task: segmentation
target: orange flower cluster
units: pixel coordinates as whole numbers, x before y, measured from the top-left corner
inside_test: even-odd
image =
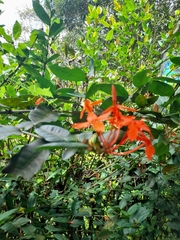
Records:
[[[155,152],[154,148],[151,141],[153,138],[150,128],[145,124],[143,120],[136,120],[134,116],[124,116],[120,110],[122,109],[133,112],[137,111],[135,109],[126,107],[117,103],[116,89],[112,85],[112,105],[104,111],[98,116],[93,112],[93,107],[101,103],[103,101],[97,101],[93,102],[87,99],[84,103],[84,106],[79,117],[82,118],[86,110],[87,114],[87,122],[77,123],[72,125],[75,129],[79,129],[86,128],[90,126],[97,132],[100,142],[103,146],[103,150],[105,153],[120,156],[129,154],[143,147],[146,147],[146,154],[148,159],[150,160]],[[133,141],[137,141],[142,142],[136,147],[128,151],[124,152],[117,152],[116,150],[122,145],[128,141],[132,142]],[[105,126],[104,121],[108,122],[110,126],[110,132],[106,139],[104,136]],[[121,130],[124,126],[128,129],[120,140],[118,140]],[[150,137],[147,136],[144,132],[148,133]]]

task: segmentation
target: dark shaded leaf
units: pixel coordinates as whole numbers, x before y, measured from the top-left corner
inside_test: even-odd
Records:
[[[40,127],[35,129],[35,132],[45,139],[47,141],[52,142],[65,141],[63,140],[70,135],[69,131],[65,129],[58,126],[50,125],[43,125]]]
[[[21,176],[28,180],[37,172],[41,169],[42,165],[44,162],[48,157],[50,153],[51,152],[47,150],[37,151],[36,152],[36,148],[44,144],[44,141],[40,139],[38,139],[31,143],[24,146],[20,151],[20,152],[13,156],[10,160],[9,165],[5,167],[2,171],[2,173],[14,174],[12,175],[16,176],[14,177]]]
[[[48,15],[44,9],[38,2],[38,1],[33,0],[33,8],[36,14],[43,22],[44,23],[50,26],[50,19]]]
[[[171,62],[179,66],[180,66],[180,57],[174,57],[170,59]]]
[[[29,113],[29,118],[35,125],[41,122],[50,122],[57,121],[58,117],[58,114],[52,111],[51,109],[44,105],[40,105],[38,106],[33,110]]]
[[[50,66],[49,67],[53,74],[54,74],[62,80],[68,80],[77,82],[78,81],[86,81],[86,75],[81,69],[77,68],[78,67],[72,69],[65,67],[61,67],[56,64]]]
[[[11,223],[6,223],[0,227],[0,229],[4,230],[6,232],[11,234],[15,236],[19,236],[19,233],[17,228]]]
[[[62,27],[63,23],[62,19],[60,22],[61,23],[54,22],[51,27],[50,30],[49,35],[51,38],[51,36],[55,37],[65,28]]]
[[[23,134],[19,131],[19,129],[13,126],[8,126],[0,125],[0,140],[1,140],[9,136],[14,135],[19,135]]]

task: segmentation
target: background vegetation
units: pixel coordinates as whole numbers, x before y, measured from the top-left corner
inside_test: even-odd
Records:
[[[151,1],[137,0],[97,1],[44,1],[33,1],[33,10],[41,23],[42,28],[32,29],[28,40],[24,39],[21,24],[16,21],[11,32],[7,32],[4,26],[0,26],[1,41],[0,46],[0,153],[2,172],[0,176],[0,239],[70,239],[74,240],[103,239],[158,239],[180,239],[180,224],[179,220],[180,210],[180,150],[179,146],[180,136],[179,126],[180,122],[179,113],[180,105],[179,94],[180,38],[179,23],[180,8],[177,1]],[[136,119],[143,119],[151,129],[154,137],[153,143],[156,152],[151,161],[147,160],[144,150],[140,150],[126,156],[118,156],[99,154],[96,147],[99,143],[97,139],[94,140],[92,129],[79,131],[72,128],[72,124],[86,119],[81,120],[79,116],[84,99],[98,100],[102,99],[103,103],[96,109],[98,115],[111,104],[111,85],[115,85],[119,102],[126,106],[136,108]],[[168,60],[172,63],[169,70],[174,72],[170,77],[162,76],[162,64]],[[122,146],[119,151],[126,151],[138,145],[131,142]],[[93,149],[89,151],[90,142]],[[133,114],[124,111],[123,114]]]

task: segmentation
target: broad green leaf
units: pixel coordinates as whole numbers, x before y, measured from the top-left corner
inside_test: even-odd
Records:
[[[153,104],[158,100],[159,96],[154,96],[147,98],[147,101],[148,105],[152,105]]]
[[[112,231],[111,231],[107,229],[102,229],[98,234],[98,239],[101,240],[105,240],[110,239],[111,235],[112,235]]]
[[[7,34],[6,33],[3,27],[1,25],[0,27],[0,35],[3,36],[6,41],[10,43],[13,43],[13,40],[11,36]]]
[[[148,81],[149,83],[150,78],[149,73],[152,71],[148,70],[145,70],[141,71],[137,73],[136,74],[133,78],[133,82],[134,86],[139,87],[137,88],[144,86]]]
[[[62,160],[66,160],[72,157],[78,150],[78,148],[69,148],[65,150],[64,150],[62,154]]]
[[[47,59],[47,63],[48,63],[58,58],[59,56],[59,54],[55,54],[53,55],[49,58]]]
[[[180,66],[180,57],[174,57],[169,60],[176,65]]]
[[[27,208],[32,208],[36,206],[36,202],[37,198],[34,192],[31,192],[29,195],[27,202]]]
[[[14,87],[15,86],[9,85],[8,84],[6,88],[7,90],[6,94],[10,97],[16,97],[16,91]]]
[[[139,206],[137,205],[139,204],[135,204],[133,205],[129,208],[127,212],[130,216],[134,214],[138,209]]]
[[[20,23],[19,23],[17,20],[13,26],[13,36],[15,40],[19,38],[21,34],[22,31]]]
[[[32,94],[35,96],[40,96],[38,95],[48,97],[53,97],[53,96],[49,88],[42,88],[37,85],[39,84],[33,84],[29,86],[28,89],[31,93]]]
[[[30,219],[22,217],[21,217],[17,219],[16,219],[10,223],[14,224],[12,225],[15,226],[17,228],[19,228],[24,225],[30,222]]]
[[[17,237],[18,235],[19,237],[19,234],[18,229],[10,222],[8,222],[6,223],[0,227],[0,229],[1,229],[6,232],[11,234]]]
[[[109,28],[110,26],[111,25],[107,22],[103,20],[99,20],[100,23],[104,26]]]
[[[44,125],[40,126],[41,127],[35,129],[35,132],[45,139],[46,141],[53,142],[64,141],[64,139],[70,135],[69,131],[65,129],[58,126],[50,125]]]
[[[114,33],[113,29],[112,29],[107,33],[106,37],[106,41],[108,41],[112,40]]]
[[[48,94],[52,95],[51,93],[55,92],[56,88],[56,87],[51,81],[44,77],[40,77],[41,76],[37,77],[34,77],[37,79],[38,83],[41,88],[41,90],[42,88],[44,92],[44,89],[47,89],[51,92]],[[40,94],[43,96],[46,96],[42,94]]]
[[[68,238],[65,238],[67,237],[60,235],[62,234],[54,234],[55,239],[60,240],[68,240]]]
[[[38,147],[37,149],[52,149],[67,148],[86,148],[89,146],[86,144],[75,142],[67,142],[63,141],[65,142],[56,142],[44,144]]]
[[[153,81],[150,86],[149,89],[152,93],[162,96],[169,96],[173,95],[174,91],[173,87],[169,85],[166,83],[158,81]]]
[[[155,80],[160,81],[158,80],[165,82],[178,83],[179,83],[179,80],[177,79],[172,78],[168,77],[156,77],[152,79]]]
[[[10,160],[9,164],[2,170],[2,174],[3,173],[13,174],[14,177],[21,176],[28,180],[37,172],[40,170],[43,164],[48,157],[51,151],[47,150],[38,151],[35,149],[39,146],[43,145],[45,142],[44,140],[38,139],[31,143],[26,145],[21,149],[19,153],[15,154]]]
[[[173,164],[168,164],[164,166],[162,170],[163,173],[169,173],[176,172],[178,170],[178,166]]]
[[[179,221],[176,221],[172,222],[167,222],[167,226],[171,229],[174,229],[178,231],[179,233],[180,229],[180,226]]]
[[[74,81],[78,82],[76,81],[86,81],[86,75],[81,69],[77,68],[78,67],[72,69],[65,67],[61,67],[56,64],[50,66],[49,67],[53,74],[54,74],[62,80],[67,80]]]
[[[19,129],[13,126],[10,126],[0,125],[0,140],[1,140],[12,135],[19,135],[23,134],[19,131]]]
[[[135,103],[141,108],[145,107],[147,104],[147,100],[144,96],[144,95],[139,94],[135,99]]]
[[[15,98],[8,98],[0,99],[0,104],[6,105],[7,106],[11,108],[22,108],[20,109],[27,108],[29,106],[33,106],[35,105],[35,101],[39,98],[32,95],[20,95],[22,96],[18,96]]]
[[[34,233],[36,229],[32,224],[27,224],[29,225],[23,226],[20,228],[24,231],[22,232],[25,232],[27,236],[33,236]]]
[[[19,208],[16,208],[12,209],[3,213],[0,214],[0,222],[3,221],[4,221],[4,219],[8,218],[8,217],[19,210]]]
[[[41,122],[53,122],[57,121],[58,117],[58,113],[53,112],[51,109],[44,105],[40,105],[38,106],[33,110],[32,109],[30,113],[29,114],[29,118],[35,125]]]
[[[145,207],[142,207],[138,204],[139,205],[137,210],[130,218],[130,222],[135,223],[133,222],[137,222],[139,224],[141,223],[149,216],[150,210]]]
[[[41,77],[41,74],[36,70],[32,64],[31,65],[29,64],[23,64],[24,67],[27,71],[29,73],[36,77]]]
[[[50,19],[48,15],[44,9],[37,1],[33,0],[33,8],[36,14],[43,22],[44,23],[50,26]]]
[[[162,142],[154,144],[155,152],[157,156],[162,156],[160,155],[167,154],[169,151],[169,145],[167,145]]]
[[[111,95],[112,88],[112,84],[99,84],[96,83],[92,84],[88,91],[86,95],[86,98],[88,98],[93,95],[98,91],[102,91],[106,93]],[[117,98],[118,97],[123,97],[124,100],[127,100],[128,96],[128,94],[126,90],[120,85],[114,84],[114,85],[116,89]]]
[[[63,23],[61,19],[60,23],[54,22],[51,27],[50,29],[49,36],[52,37],[52,36],[55,37],[65,28],[62,27]]]

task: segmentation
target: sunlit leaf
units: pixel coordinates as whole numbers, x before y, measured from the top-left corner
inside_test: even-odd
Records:
[[[47,141],[51,142],[64,141],[65,138],[70,134],[68,130],[65,129],[58,126],[50,125],[44,125],[40,126],[41,127],[35,129],[35,132],[45,139]]]
[[[147,104],[147,100],[144,96],[144,95],[139,94],[135,99],[135,103],[140,107],[142,108],[146,106]]]
[[[50,151],[48,150],[44,150],[40,151],[36,150],[37,147],[43,145],[45,142],[43,140],[39,139],[31,143],[26,145],[21,149],[19,153],[15,154],[10,160],[9,164],[2,170],[2,174],[3,173],[13,174],[14,177],[21,176],[28,180],[37,172],[41,169],[42,165],[44,162],[48,157],[50,153]]]
[[[150,70],[145,70],[138,72],[133,78],[133,82],[134,86],[139,87],[144,86],[150,79],[150,74],[149,76]]]
[[[112,29],[107,33],[106,37],[106,41],[108,41],[112,40],[114,33],[113,29]]]
[[[66,67],[61,67],[56,64],[50,66],[49,67],[53,74],[54,74],[62,80],[79,81],[85,81],[86,79],[86,75],[81,69],[76,67],[76,68],[71,69]]]
[[[15,40],[19,38],[21,34],[22,31],[20,23],[19,23],[17,20],[13,26],[13,36]]]
[[[41,122],[53,122],[57,121],[58,117],[58,113],[53,112],[52,110],[45,105],[40,105],[38,106],[33,110],[32,109],[30,113],[29,114],[29,119],[35,124],[37,124]]]

